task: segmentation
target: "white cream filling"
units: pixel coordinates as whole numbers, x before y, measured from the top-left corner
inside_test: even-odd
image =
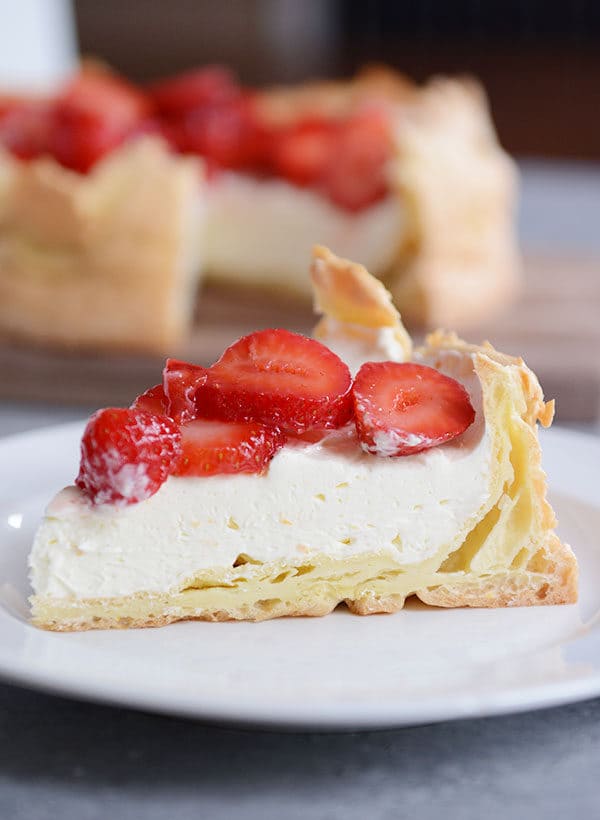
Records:
[[[384,327],[372,328],[340,322],[328,316],[319,325],[320,331],[319,338],[347,364],[352,374],[355,375],[361,365],[367,361],[371,362],[390,361],[401,362],[405,360],[405,350],[395,327]]]
[[[315,243],[326,245],[339,255],[360,262],[376,275],[382,275],[390,267],[401,241],[403,226],[403,210],[397,196],[392,196],[357,213],[351,213],[337,207],[317,192],[296,187],[280,179],[259,179],[235,173],[224,173],[207,186],[207,209],[202,231],[203,256],[207,278],[239,282],[310,294],[310,281],[306,274],[306,262]]]
[[[469,390],[478,414],[475,422],[460,439],[413,456],[386,459],[362,452],[351,428],[333,432],[317,444],[289,444],[276,455],[265,475],[239,475],[202,478],[170,478],[151,499],[127,507],[91,506],[75,487],[66,488],[52,501],[36,537],[30,561],[32,582],[37,595],[80,598],[127,595],[139,591],[165,591],[178,586],[200,570],[215,567],[231,567],[241,552],[258,561],[301,560],[317,553],[340,558],[368,552],[388,552],[401,564],[411,565],[432,556],[445,544],[449,543],[489,498],[490,444],[481,407],[481,389],[477,378],[463,365],[459,375]]]

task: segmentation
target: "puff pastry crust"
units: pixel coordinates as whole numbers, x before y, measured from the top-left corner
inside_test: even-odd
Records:
[[[514,215],[517,186],[516,165],[498,145],[483,90],[475,80],[438,78],[426,85],[413,104],[400,110],[396,131],[397,156],[392,174],[398,195],[406,206],[407,228],[396,260],[389,274],[388,283],[395,301],[408,321],[431,327],[441,326],[467,328],[500,309],[513,299],[519,287],[520,263],[515,234]]]
[[[32,342],[82,349],[110,348],[162,353],[179,346],[191,321],[200,251],[197,232],[200,216],[200,163],[169,155],[160,141],[147,137],[112,154],[84,178],[47,159],[22,164],[5,155],[0,156],[0,333]]]

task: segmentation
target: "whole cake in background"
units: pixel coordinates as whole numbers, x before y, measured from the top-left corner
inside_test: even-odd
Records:
[[[352,80],[255,90],[241,87],[226,68],[206,67],[141,89],[96,64],[89,64],[51,99],[0,99],[0,332],[34,342],[68,347],[169,352],[182,342],[191,323],[198,281],[207,280],[310,297],[303,266],[313,242],[326,243],[337,253],[363,263],[387,285],[409,325],[463,327],[483,319],[510,301],[518,279],[513,214],[516,178],[514,164],[498,145],[482,91],[473,80],[438,78],[420,87],[388,69],[367,70]]]

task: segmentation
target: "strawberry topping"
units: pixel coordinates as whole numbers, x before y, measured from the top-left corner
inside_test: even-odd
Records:
[[[289,434],[299,434],[311,429],[330,429],[344,425],[352,416],[351,377],[348,368],[333,352],[315,340],[282,329],[269,329],[256,332],[240,339],[228,348],[217,363],[208,369],[207,378],[197,389],[196,400],[199,416],[230,421],[253,421],[276,427]]]
[[[181,434],[177,424],[164,416],[160,416],[144,411],[119,408],[109,408],[98,411],[90,419],[82,437],[80,469],[75,482],[95,504],[109,503],[123,505],[139,502],[153,495],[173,471],[181,456]]]
[[[209,174],[216,174],[221,169],[233,169],[255,174],[280,177],[297,186],[311,187],[338,206],[354,213],[382,199],[388,190],[387,167],[392,148],[388,118],[384,108],[373,104],[345,117],[327,117],[310,112],[288,125],[275,125],[264,116],[260,93],[241,86],[229,70],[211,65],[168,78],[144,90],[110,72],[95,67],[83,69],[54,98],[40,102],[7,98],[0,99],[0,143],[23,160],[49,154],[67,168],[84,173],[125,141],[147,133],[161,136],[178,152],[203,156]]]
[[[347,366],[331,351],[316,341],[288,331],[272,329],[249,334],[229,347],[218,362],[209,369],[168,358],[163,374],[164,381],[137,397],[130,409],[109,408],[97,412],[90,420],[82,438],[80,471],[75,483],[96,503],[131,504],[152,496],[169,475],[188,476],[264,472],[273,456],[285,443],[287,434],[312,444],[328,430],[346,425],[354,411],[357,438],[365,452],[381,456],[409,455],[449,441],[464,432],[476,417],[465,387],[432,368],[420,364],[385,362],[363,364],[353,384]]]
[[[169,358],[163,371],[163,386],[166,399],[166,414],[180,424],[193,420],[197,417],[195,395],[198,388],[206,379],[207,369],[200,366]]]
[[[231,71],[212,65],[203,69],[193,70],[155,84],[149,89],[162,121],[162,133],[178,151],[200,155],[218,167],[256,170],[261,166],[265,132],[260,126],[254,110],[253,95],[239,87]]]
[[[315,187],[337,205],[349,211],[358,211],[373,204],[384,197],[387,191],[386,165],[392,150],[388,120],[384,113],[375,109],[368,109],[344,120],[334,121],[315,117],[302,120],[274,135],[270,161],[273,172],[297,185]]]
[[[44,102],[25,101],[20,104],[15,103],[0,117],[0,143],[21,159],[32,159],[44,155],[50,155],[67,168],[85,173],[100,159],[137,131],[142,123],[148,120],[152,112],[151,102],[140,90],[115,75],[100,70],[86,70],[75,76],[55,99]]]
[[[240,91],[234,76],[229,70],[219,66],[207,66],[203,68],[191,70],[155,83],[149,89],[149,93],[161,114],[172,115],[179,114],[208,105],[221,104],[237,97]]]
[[[131,405],[131,409],[135,411],[142,411],[160,415],[168,415],[167,410],[167,399],[164,392],[162,383],[149,389],[137,397]]]
[[[150,114],[153,109],[152,103],[145,93],[135,86],[114,73],[94,68],[88,68],[76,75],[65,87],[57,99],[57,105],[75,110],[85,116],[101,118],[122,129],[127,129]]]
[[[265,137],[254,114],[252,97],[241,96],[236,99],[204,106],[167,121],[172,143],[180,152],[199,154],[222,168],[260,170]]]
[[[323,183],[324,191],[335,204],[350,211],[358,211],[373,204],[385,196],[387,189],[386,164],[391,153],[391,144],[389,124],[386,117],[378,111],[371,110],[360,113],[349,119],[340,131],[335,147],[335,154],[328,165]]]
[[[275,453],[285,442],[284,436],[278,431],[253,422],[231,423],[217,421],[195,420],[183,425],[181,429],[183,454],[175,475],[186,476],[206,476],[223,473],[259,473],[264,471]]]
[[[136,126],[150,115],[152,108],[150,101],[143,92],[115,75],[100,70],[88,70],[82,72],[71,81],[56,100],[53,106],[53,120],[48,149],[57,161],[67,167],[80,172],[86,172],[101,158],[123,142],[134,130]]]
[[[335,148],[336,130],[333,124],[322,119],[309,119],[295,124],[281,133],[274,142],[272,161],[275,173],[297,185],[304,186],[318,183],[324,176],[332,160]]]
[[[413,454],[448,441],[462,434],[474,421],[475,413],[466,390],[459,382],[430,367],[413,363],[380,362],[363,364],[356,376],[353,391],[356,426],[362,448],[367,452],[382,456],[400,456]]]

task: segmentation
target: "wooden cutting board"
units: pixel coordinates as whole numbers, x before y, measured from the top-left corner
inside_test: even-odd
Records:
[[[590,422],[600,420],[600,255],[526,254],[523,291],[516,303],[487,325],[464,331],[468,339],[477,342],[486,339],[505,352],[523,356],[540,377],[546,396],[557,398],[557,419],[564,421]],[[156,358],[125,355],[75,354],[5,345],[0,348],[0,398],[41,401],[92,406],[127,405],[136,394],[160,380],[162,361]],[[233,339],[262,327],[277,326],[308,333],[315,322],[310,307],[291,302],[271,301],[255,293],[237,294],[206,288],[199,302],[193,332],[185,349],[176,354],[202,364],[211,364]]]

